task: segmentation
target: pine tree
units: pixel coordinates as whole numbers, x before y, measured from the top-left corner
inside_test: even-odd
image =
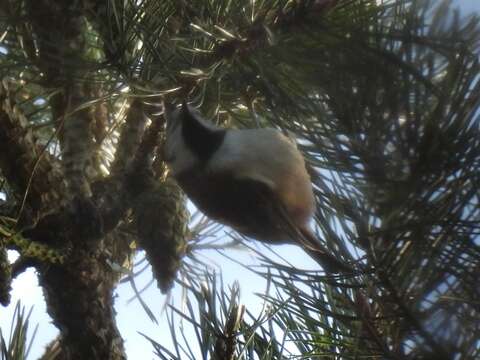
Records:
[[[174,350],[149,339],[160,359],[360,359],[474,359],[480,357],[480,288],[476,277],[480,270],[480,191],[480,139],[479,24],[477,16],[463,17],[446,1],[412,0],[328,0],[186,1],[182,0],[98,1],[4,0],[1,7],[0,79],[0,203],[0,301],[5,306],[9,301],[10,281],[28,267],[36,268],[50,315],[61,336],[48,349],[43,359],[126,359],[121,336],[115,323],[112,293],[124,273],[131,273],[133,256],[143,248],[160,291],[168,292],[175,282],[186,289],[188,314],[174,307],[169,314]],[[202,221],[189,230],[184,194],[170,177],[161,157],[165,123],[159,106],[164,99],[176,103],[188,100],[206,117],[225,127],[274,127],[293,134],[311,169],[317,203],[315,230],[327,249],[335,256],[354,265],[352,273],[337,275],[300,269],[258,253],[262,266],[251,270],[267,279],[270,290],[261,297],[266,309],[259,317],[239,303],[237,285],[226,288],[217,276],[205,270],[197,255],[211,243],[204,240],[223,231],[220,226]],[[191,341],[181,341],[180,317],[196,330],[200,355],[193,353]],[[16,347],[24,349],[23,314],[19,318]],[[10,264],[5,251],[16,249],[21,258]],[[2,340],[2,358],[10,359],[6,341]],[[234,259],[235,252],[226,248],[225,255]]]

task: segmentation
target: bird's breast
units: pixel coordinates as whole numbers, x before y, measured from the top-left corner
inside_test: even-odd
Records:
[[[257,181],[248,179],[237,179],[230,173],[210,175],[200,175],[192,173],[185,173],[177,177],[177,181],[190,199],[201,211],[209,217],[223,224],[230,226],[244,235],[268,242],[279,243],[287,242],[288,238],[282,229],[284,225],[279,217],[278,201],[273,192],[267,185]]]

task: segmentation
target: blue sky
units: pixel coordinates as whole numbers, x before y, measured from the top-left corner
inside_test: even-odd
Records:
[[[142,297],[160,320],[160,325],[152,323],[136,300],[127,305],[127,300],[133,295],[130,285],[126,283],[121,285],[115,290],[117,318],[119,328],[125,340],[125,345],[130,359],[156,359],[152,352],[152,346],[136,331],[140,331],[165,345],[169,343],[169,334],[162,311],[167,297],[161,295],[154,284],[143,293]],[[38,286],[34,271],[30,269],[13,282],[12,304],[7,309],[0,309],[0,328],[8,333],[16,300],[20,300],[27,309],[34,306],[31,318],[31,330],[38,323],[38,332],[29,359],[36,359],[43,351],[45,345],[56,336],[57,332],[45,312],[45,305],[41,291]],[[225,284],[230,284],[237,280],[240,284],[241,290],[241,301],[254,313],[260,311],[262,302],[253,294],[264,292],[266,285],[264,280],[247,271],[240,266],[230,261],[226,261],[222,256],[213,251],[204,252],[204,261],[221,270]],[[293,246],[282,246],[278,251],[294,265],[300,267],[315,267],[314,262],[300,250]],[[456,0],[455,3],[459,5],[464,13],[475,12],[480,13],[480,0]],[[256,264],[255,258],[246,251],[229,250],[229,255],[234,256],[241,264]],[[137,279],[139,289],[151,279],[151,273],[146,273]],[[179,305],[182,294],[177,285],[172,294],[172,298],[175,304]]]

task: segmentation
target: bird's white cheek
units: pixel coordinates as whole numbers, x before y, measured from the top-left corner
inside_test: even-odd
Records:
[[[166,152],[166,158],[167,164],[173,176],[181,174],[190,170],[195,167],[198,161],[196,157],[190,150],[183,142],[184,141],[179,140],[179,141],[167,143]]]
[[[182,159],[180,160],[175,160],[167,164],[173,176],[176,176],[189,171],[190,170],[195,166],[195,162],[191,161],[187,159]]]

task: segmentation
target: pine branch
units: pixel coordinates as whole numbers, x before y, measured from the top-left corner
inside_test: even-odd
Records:
[[[12,85],[4,81],[1,88],[2,116],[0,135],[1,170],[12,188],[14,188],[22,207],[27,206],[36,216],[61,198],[62,186],[61,176],[56,160],[47,153],[45,148],[41,148],[32,133],[27,127],[28,122],[20,110],[11,94]]]

